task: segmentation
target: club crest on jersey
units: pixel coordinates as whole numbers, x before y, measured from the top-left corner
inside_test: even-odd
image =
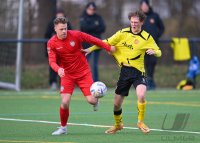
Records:
[[[134,44],[138,44],[139,42],[139,40],[135,39]]]
[[[70,44],[73,48],[75,46],[75,42],[74,41],[70,41]]]

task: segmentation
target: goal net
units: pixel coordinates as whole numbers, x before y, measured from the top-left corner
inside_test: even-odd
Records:
[[[0,87],[2,88],[17,89],[15,82],[16,78],[16,44],[1,43],[0,41]]]
[[[0,27],[2,27],[0,30],[0,88],[3,88],[14,89],[18,91],[20,90],[21,74],[21,45],[22,43],[11,41],[7,40],[12,38],[15,39],[22,39],[22,35],[23,31],[22,29],[23,17],[23,0],[21,0],[14,2],[12,0],[8,0],[6,1],[2,1],[1,5],[0,6],[0,21],[4,21],[0,23]]]

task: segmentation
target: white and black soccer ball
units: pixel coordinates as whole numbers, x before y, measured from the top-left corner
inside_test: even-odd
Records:
[[[107,92],[107,88],[105,84],[102,82],[98,81],[96,82],[95,82],[91,85],[90,90],[91,93],[93,97],[98,98],[103,98],[101,97],[105,96],[106,92]]]

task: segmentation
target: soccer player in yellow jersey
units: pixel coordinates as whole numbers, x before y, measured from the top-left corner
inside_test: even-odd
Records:
[[[159,48],[150,34],[145,31],[141,29],[143,23],[145,19],[145,15],[142,11],[130,12],[128,16],[131,26],[123,29],[119,31],[111,37],[103,41],[114,47],[115,45],[116,51],[112,55],[116,60],[121,68],[121,71],[119,79],[117,83],[117,87],[115,91],[116,94],[114,98],[114,118],[115,122],[114,126],[104,132],[108,134],[113,134],[122,129],[123,129],[122,114],[122,105],[124,97],[128,96],[130,87],[133,85],[135,88],[138,99],[137,103],[138,115],[138,124],[137,122],[138,127],[142,132],[147,133],[151,131],[148,126],[144,124],[144,119],[146,108],[146,104],[145,95],[147,88],[144,65],[144,57],[145,53],[159,57],[161,56],[161,52]],[[83,52],[89,53],[95,50],[99,47],[93,46]]]

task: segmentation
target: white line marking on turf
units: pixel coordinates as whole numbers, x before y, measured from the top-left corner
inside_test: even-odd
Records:
[[[55,124],[60,124],[60,122],[47,121],[35,120],[27,120],[21,119],[5,118],[0,118],[0,120],[9,121],[13,121],[24,122],[39,123]],[[89,124],[83,123],[85,124],[77,123],[68,123],[68,125],[77,126],[84,126],[93,127],[104,128],[108,128],[112,126],[105,125],[101,125]],[[186,131],[181,131],[169,130],[155,129],[151,129],[151,131],[155,131],[166,132],[177,133],[181,133],[196,134],[200,134],[200,132]],[[137,130],[138,130],[138,128],[132,127],[124,127],[124,129]]]
[[[9,142],[8,143],[14,142],[12,143],[76,143],[74,142],[50,142],[46,141],[48,142],[44,141],[33,141],[23,140],[25,141],[19,140],[0,140],[0,142],[5,142],[3,143],[7,142],[5,143]]]

